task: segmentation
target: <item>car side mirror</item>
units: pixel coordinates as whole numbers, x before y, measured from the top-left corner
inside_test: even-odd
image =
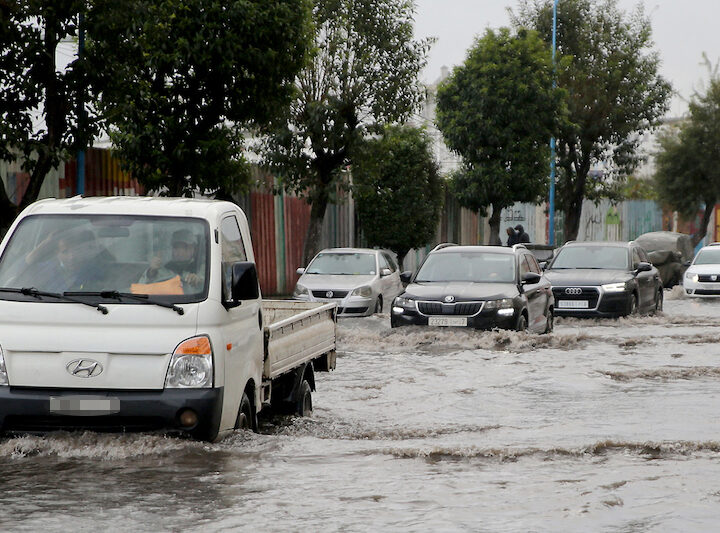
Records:
[[[639,262],[636,268],[636,272],[638,273],[643,272],[647,272],[652,270],[652,266],[650,263],[646,262]]]
[[[300,276],[304,274],[306,269],[304,268],[297,268],[296,270],[296,274]]]
[[[226,302],[226,306],[230,307],[239,305],[243,300],[254,300],[260,297],[258,277],[255,263],[249,262],[237,262],[232,265],[231,276],[231,300]]]
[[[405,271],[400,274],[400,278],[403,283],[409,283],[412,277],[413,273],[412,271]]]
[[[683,264],[684,267],[690,267],[692,263],[691,261],[685,261]]]
[[[540,267],[543,271],[547,268],[548,263],[547,261],[542,261],[538,263]]]
[[[392,271],[388,268],[382,268],[380,272],[380,276],[383,277],[388,276],[392,274]]]
[[[534,272],[526,272],[526,273],[522,275],[521,283],[524,284],[534,284],[539,283],[541,279],[541,275]]]

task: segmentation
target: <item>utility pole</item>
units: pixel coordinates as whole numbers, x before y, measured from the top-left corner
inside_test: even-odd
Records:
[[[79,196],[85,194],[85,148],[84,146],[77,152],[76,179],[76,191]],[[78,60],[81,60],[84,52],[84,42],[85,38],[84,31],[84,13],[81,11],[78,17]],[[78,95],[78,126],[79,136],[82,137],[83,131],[85,124],[84,94],[81,88]]]
[[[549,221],[548,244],[555,246],[555,188],[556,144],[555,136],[550,139],[550,148],[551,152],[550,159],[550,180],[549,203]],[[558,0],[554,0],[553,5],[552,47],[553,79],[553,89],[556,89],[556,66],[555,68],[557,21],[557,12]]]

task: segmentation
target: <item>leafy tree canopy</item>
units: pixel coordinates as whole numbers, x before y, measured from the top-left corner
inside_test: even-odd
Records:
[[[689,118],[678,125],[663,133],[659,138],[660,149],[656,158],[656,174],[655,178],[659,199],[685,216],[694,217],[699,209],[704,206],[705,211],[699,230],[693,237],[693,244],[697,244],[705,237],[707,226],[715,206],[720,198],[720,77],[714,75],[704,93],[695,95],[689,105]]]
[[[247,182],[248,174],[242,157],[244,128],[258,126],[270,120],[291,98],[295,76],[305,63],[312,34],[311,0],[129,0],[97,0],[88,18],[89,42],[86,52],[96,74],[93,86],[113,142],[121,159],[136,178],[151,190],[167,189],[170,195],[176,196],[196,190],[230,192]]]
[[[603,196],[613,196],[620,181],[635,168],[640,161],[637,151],[642,134],[654,126],[667,110],[672,87],[658,74],[659,56],[652,49],[651,26],[640,5],[631,15],[617,9],[617,0],[563,0],[557,4],[557,51],[561,59],[558,71],[558,85],[568,92],[569,121],[559,132],[557,145],[558,173],[556,206],[565,213],[565,239],[576,239],[579,227],[583,198],[596,200]],[[549,45],[552,40],[553,0],[523,0],[517,14],[512,15],[514,26],[537,29]],[[599,179],[589,179],[588,172],[601,162],[605,170]]]
[[[382,136],[368,140],[357,150],[353,167],[353,189],[362,231],[370,246],[376,246],[393,250],[398,256],[401,265],[406,254],[411,249],[423,246],[432,241],[436,231],[444,196],[443,185],[431,147],[431,141],[424,131],[410,126],[390,126],[385,129]]]
[[[537,202],[547,192],[549,167],[549,141],[556,128],[563,109],[562,92],[553,88],[553,70],[550,50],[535,32],[522,30],[515,35],[505,27],[498,31],[488,30],[471,48],[466,59],[438,89],[437,123],[449,147],[462,156],[463,167],[453,178],[453,189],[462,206],[485,213],[488,207],[492,206],[490,243],[497,243],[501,209],[517,202]]]
[[[282,178],[286,189],[304,195],[312,205],[311,216],[303,254],[306,265],[317,250],[322,222],[331,193],[334,189],[340,172],[351,160],[353,148],[366,133],[379,125],[404,120],[420,102],[423,94],[418,81],[418,74],[424,65],[428,42],[413,40],[413,2],[409,0],[315,0],[313,13],[316,27],[315,52],[310,63],[297,78],[298,93],[287,114],[268,128],[263,150],[268,166]]]

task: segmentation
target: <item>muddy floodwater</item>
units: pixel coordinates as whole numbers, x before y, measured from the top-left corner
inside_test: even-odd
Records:
[[[720,508],[720,300],[688,300],[677,290],[666,293],[665,312],[660,316],[605,320],[557,320],[555,332],[548,336],[521,333],[409,328],[390,329],[388,315],[339,321],[337,371],[318,375],[313,417],[264,420],[259,433],[239,432],[217,445],[152,435],[58,434],[0,439],[0,530],[25,531],[351,531],[615,531],[620,532],[717,531]]]

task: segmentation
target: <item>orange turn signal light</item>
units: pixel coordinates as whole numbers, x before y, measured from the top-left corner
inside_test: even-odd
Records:
[[[188,339],[179,344],[175,350],[174,354],[195,355],[202,355],[211,354],[212,352],[211,346],[208,337],[202,336]]]

